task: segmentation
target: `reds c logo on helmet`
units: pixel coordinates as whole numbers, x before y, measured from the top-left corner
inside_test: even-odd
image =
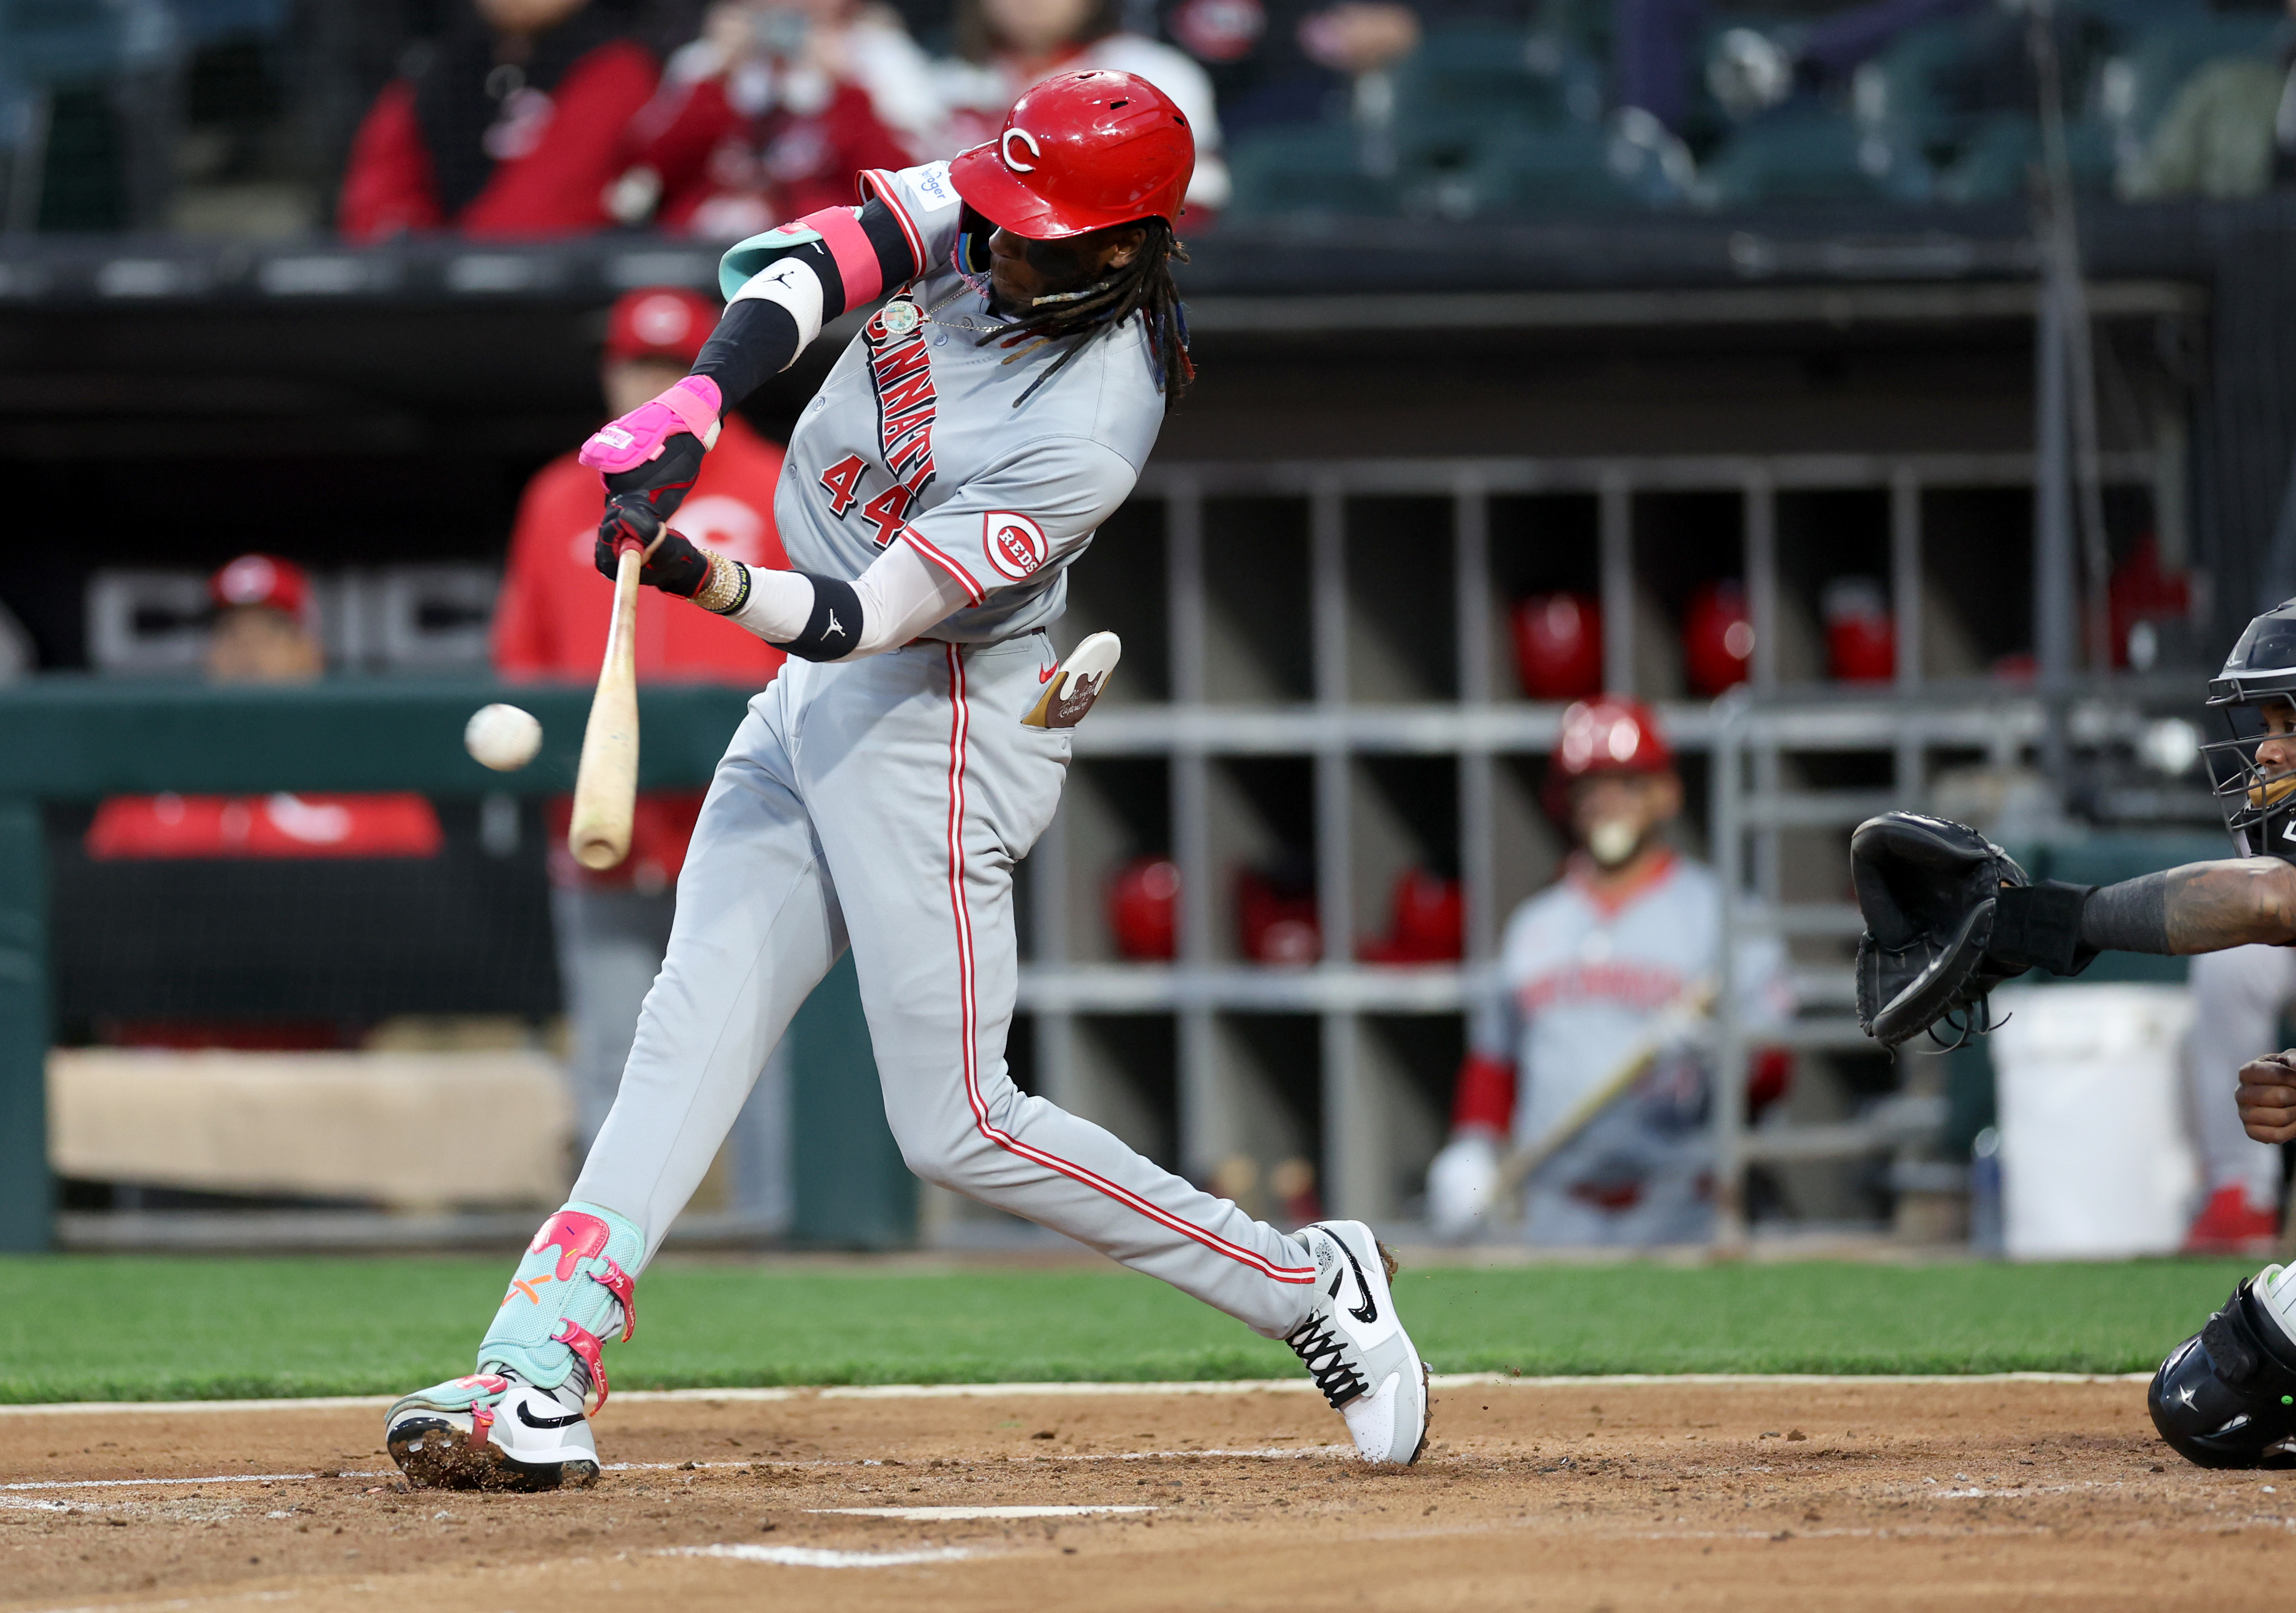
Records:
[[[1059,74],[1032,87],[1014,103],[997,138],[959,154],[950,164],[950,178],[961,197],[988,221],[1029,239],[1056,240],[1155,217],[1177,224],[1194,162],[1193,137],[1185,117],[1170,99],[1146,80],[1128,73],[1097,70]]]
[[[1008,126],[1003,132],[997,143],[1002,159],[1005,166],[1017,175],[1034,172],[1038,165],[1034,161],[1023,161],[1014,155],[1015,144],[1025,149],[1030,158],[1040,158],[1043,152],[1035,137],[1023,128]]]

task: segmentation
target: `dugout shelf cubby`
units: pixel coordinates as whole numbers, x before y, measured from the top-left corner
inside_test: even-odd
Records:
[[[2026,753],[2040,732],[2037,699],[1971,677],[2035,642],[2029,579],[2022,620],[1971,620],[1931,553],[1988,544],[1988,570],[2030,572],[2030,453],[1156,464],[1078,569],[1058,647],[1106,627],[1126,637],[1116,693],[1076,729],[1077,783],[1031,858],[1032,946],[1021,975],[1039,1088],[1209,1185],[1238,1152],[1267,1164],[1283,1147],[1308,1149],[1329,1213],[1387,1220],[1407,1214],[1447,1123],[1448,1057],[1507,913],[1551,878],[1564,846],[1538,798],[1563,706],[1524,697],[1508,647],[1508,607],[1525,593],[1590,591],[1603,607],[1605,682],[1654,701],[1687,777],[1685,846],[1765,894],[1814,835],[1830,846],[1847,826],[1772,826],[1764,815],[1797,811],[1795,742],[1735,712],[1789,697],[1822,705],[1831,721],[1886,735],[1882,781],[1857,803],[1918,804],[1938,755]],[[1789,912],[1806,1015],[1784,1037],[1803,1049],[1815,1114],[1873,1110],[1835,1067],[1845,1014],[1842,900]],[[1280,845],[1312,855],[1324,956],[1307,967],[1265,967],[1239,959],[1232,895],[1237,868]],[[1384,967],[1357,962],[1356,945],[1382,925],[1395,875],[1414,861],[1456,872],[1464,888],[1466,954],[1457,964]],[[1677,639],[1682,600],[1699,581],[1742,579],[1756,638],[1750,688],[1734,704],[1685,698]],[[1135,849],[1169,852],[1181,870],[1178,957],[1169,964],[1120,962],[1104,930],[1103,872]],[[1849,687],[1823,685],[1822,589],[1841,574],[1876,580],[1900,645],[1892,683]],[[1753,1140],[1734,1116],[1725,1162],[1890,1151],[1918,1109],[1898,1108]],[[1118,759],[1161,766],[1168,845],[1145,846],[1107,798]],[[2150,497],[2151,457],[2114,453],[2100,467],[2107,485]],[[1743,766],[1731,807],[1710,757],[1720,742]],[[1722,857],[1725,811],[1739,813],[1736,861]],[[1145,1080],[1170,1107],[1151,1119],[1136,1094]]]

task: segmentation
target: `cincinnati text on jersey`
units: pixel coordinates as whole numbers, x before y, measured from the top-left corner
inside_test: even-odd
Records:
[[[923,321],[907,322],[906,330],[889,326],[882,309],[865,326],[871,378],[878,401],[880,451],[895,485],[865,504],[863,513],[877,523],[876,542],[882,547],[898,533],[909,509],[935,477],[932,441],[938,399],[930,363]]]

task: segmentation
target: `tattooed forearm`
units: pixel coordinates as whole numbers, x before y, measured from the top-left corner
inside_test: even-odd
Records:
[[[2296,940],[2296,867],[2273,858],[2194,863],[2100,891],[2090,898],[2090,909],[2108,893],[2127,890],[2161,881],[2167,951],[2177,954],[2207,952],[2250,943],[2284,944]]]

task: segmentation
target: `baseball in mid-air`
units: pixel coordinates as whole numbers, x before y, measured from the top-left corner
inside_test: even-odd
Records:
[[[472,757],[489,769],[507,772],[524,767],[537,753],[544,735],[540,723],[532,714],[516,706],[499,703],[488,704],[472,714],[464,728],[464,744]]]

